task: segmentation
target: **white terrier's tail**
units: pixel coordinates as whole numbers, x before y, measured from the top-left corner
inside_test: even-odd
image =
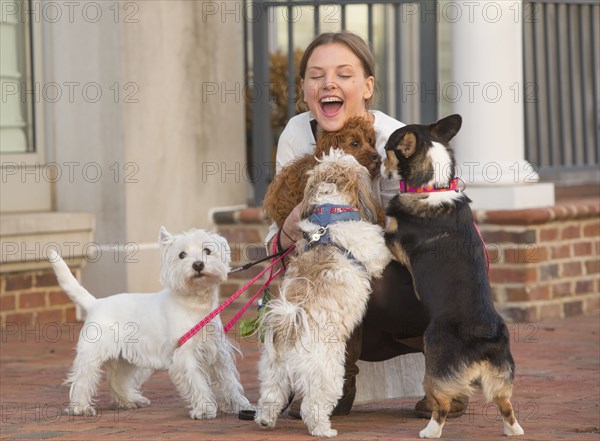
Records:
[[[69,268],[64,261],[55,250],[50,250],[49,255],[49,260],[57,277],[59,283],[62,288],[74,302],[85,310],[87,310],[90,305],[96,301],[96,298],[85,289],[72,274]]]

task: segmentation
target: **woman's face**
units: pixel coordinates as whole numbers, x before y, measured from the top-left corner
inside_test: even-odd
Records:
[[[348,118],[367,114],[365,100],[373,95],[374,80],[372,76],[366,77],[360,60],[347,46],[337,43],[316,46],[309,58],[302,86],[304,95],[304,100],[321,128],[326,131],[337,131],[341,129]]]

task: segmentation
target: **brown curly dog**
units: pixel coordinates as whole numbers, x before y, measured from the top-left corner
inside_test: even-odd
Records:
[[[317,163],[317,159],[328,153],[332,147],[340,149],[356,158],[358,162],[369,170],[372,180],[380,175],[381,159],[375,147],[376,136],[372,123],[363,117],[353,117],[348,120],[343,128],[336,132],[327,132],[319,130],[314,154],[307,154],[296,159],[284,167],[275,177],[267,189],[263,204],[264,213],[280,227],[296,205],[302,201],[307,180],[307,172],[313,169]],[[378,224],[385,225],[385,214],[382,206],[378,216]]]

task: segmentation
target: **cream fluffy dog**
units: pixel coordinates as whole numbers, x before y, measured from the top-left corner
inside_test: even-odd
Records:
[[[216,417],[217,410],[232,412],[253,408],[245,397],[235,365],[234,346],[225,336],[218,316],[183,346],[177,348],[178,340],[218,305],[218,284],[226,280],[230,267],[230,252],[228,244],[221,236],[200,230],[192,230],[182,234],[172,235],[162,226],[159,237],[161,252],[161,282],[166,288],[154,294],[123,294],[97,299],[79,284],[61,257],[55,251],[51,252],[50,260],[61,286],[73,301],[82,307],[87,316],[78,341],[76,357],[66,383],[70,385],[70,404],[66,411],[73,415],[96,415],[93,400],[102,369],[106,369],[111,393],[118,406],[124,408],[143,407],[151,402],[139,392],[142,385],[157,368],[167,370],[182,397],[191,403],[191,417],[195,419],[208,419]]]
[[[298,242],[297,252],[290,260],[279,298],[270,301],[262,325],[265,338],[259,368],[261,394],[255,419],[258,425],[265,428],[275,427],[277,417],[293,391],[303,395],[301,410],[302,417],[311,435],[330,437],[337,435],[337,431],[331,428],[330,414],[342,394],[346,340],[363,317],[371,290],[371,278],[380,276],[391,256],[384,242],[382,228],[376,224],[380,208],[377,204],[368,170],[353,157],[333,149],[310,173],[303,200],[301,227],[309,239]]]

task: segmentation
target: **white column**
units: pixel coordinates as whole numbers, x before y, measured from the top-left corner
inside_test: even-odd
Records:
[[[100,298],[118,292],[142,292],[160,290],[159,276],[158,230],[162,224],[175,234],[193,227],[211,228],[208,214],[215,206],[245,204],[250,186],[246,165],[245,142],[243,49],[243,7],[241,0],[217,2],[175,1],[139,2],[135,11],[121,8],[121,20],[114,20],[112,2],[98,2],[104,18],[97,22],[81,17],[71,22],[64,6],[61,22],[48,26],[47,76],[40,80],[39,89],[53,91],[62,88],[62,99],[46,103],[49,110],[50,150],[56,152],[52,160],[63,176],[55,181],[57,212],[84,212],[96,214],[95,243],[87,244],[91,263],[82,272],[84,286]]]
[[[454,111],[463,117],[462,129],[453,141],[461,176],[467,185],[467,194],[473,201],[473,209],[518,209],[554,205],[554,184],[537,184],[539,177],[535,168],[524,159],[524,143],[523,69],[522,56],[522,0],[498,1],[471,1],[461,0],[447,4],[443,11],[452,25],[452,83],[446,87],[449,94],[454,90]]]

